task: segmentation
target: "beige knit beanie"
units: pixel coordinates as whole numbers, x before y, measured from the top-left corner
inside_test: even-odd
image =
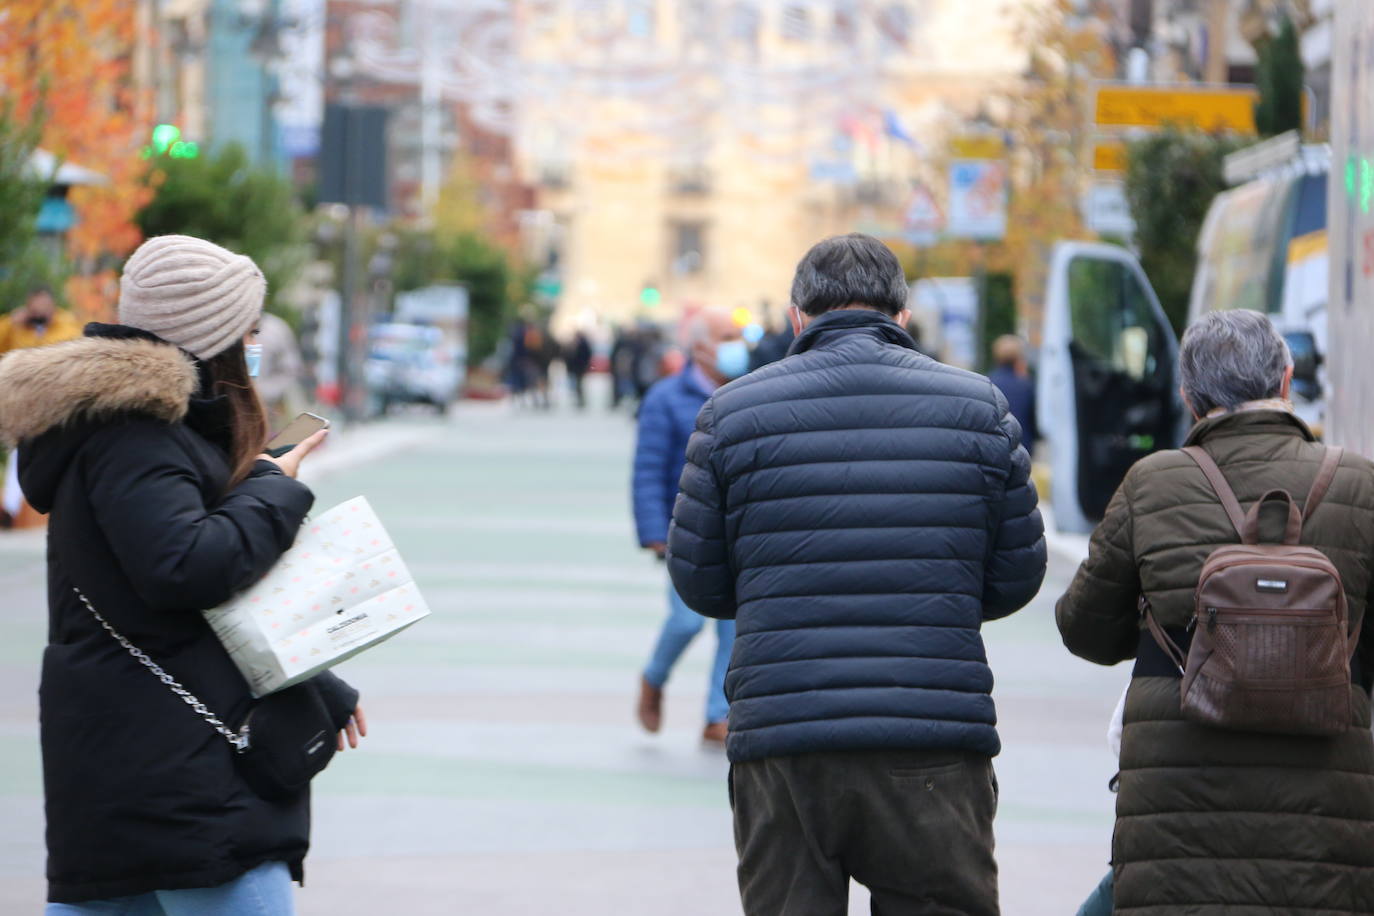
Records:
[[[120,280],[119,323],[148,331],[204,360],[214,357],[242,339],[260,319],[266,292],[266,279],[253,261],[207,241],[183,235],[163,235],[146,240],[129,258]]]

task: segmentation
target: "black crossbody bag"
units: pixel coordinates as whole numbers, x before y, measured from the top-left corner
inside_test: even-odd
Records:
[[[237,770],[252,790],[265,800],[274,801],[289,799],[306,788],[313,777],[326,767],[336,752],[335,729],[318,687],[309,681],[286,688],[255,701],[237,730],[231,729],[202,702],[135,645],[113,628],[79,589],[74,588],[77,597],[106,631],[136,660],[180,698],[231,746]]]

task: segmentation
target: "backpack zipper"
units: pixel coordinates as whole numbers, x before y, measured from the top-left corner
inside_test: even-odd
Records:
[[[1226,608],[1208,607],[1205,612],[1207,616],[1206,625],[1207,632],[1212,632],[1219,621],[1230,623],[1287,623],[1308,626],[1315,626],[1325,622],[1338,623],[1337,616],[1334,610],[1326,609],[1296,609],[1286,610],[1247,608]]]

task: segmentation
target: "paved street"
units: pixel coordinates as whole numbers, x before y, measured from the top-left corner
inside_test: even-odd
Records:
[[[665,734],[644,736],[631,717],[637,679],[663,611],[664,570],[634,549],[628,504],[629,421],[603,413],[536,415],[491,405],[464,405],[446,422],[408,417],[374,433],[369,461],[350,463],[342,439],[316,487],[322,507],[365,493],[388,524],[435,610],[434,617],[340,670],[363,691],[373,731],[364,751],[346,753],[317,781],[315,843],[300,904],[302,915],[402,914],[726,916],[739,913],[723,755],[698,746],[709,639],[700,639],[672,681]],[[1011,916],[1070,916],[1106,869],[1113,801],[1105,786],[1114,769],[1102,736],[1127,671],[1096,669],[1071,657],[1059,645],[1051,610],[1074,565],[1057,553],[1041,597],[1026,611],[987,630],[1006,751],[997,762],[1002,794],[998,828],[1004,911]],[[0,914],[38,913],[42,896],[42,826],[35,704],[37,665],[45,631],[40,541],[18,534],[0,543],[0,864]],[[852,912],[867,912],[863,894],[856,894]]]

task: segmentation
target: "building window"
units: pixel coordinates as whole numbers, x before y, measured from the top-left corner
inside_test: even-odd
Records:
[[[905,3],[889,3],[879,14],[878,25],[882,50],[887,53],[900,53],[908,50],[913,25],[911,12]]]
[[[730,39],[742,46],[751,53],[757,50],[760,25],[760,15],[758,9],[752,3],[740,1],[733,4],[729,11],[728,26]]]
[[[655,31],[655,12],[653,0],[626,0],[626,31],[633,38],[644,39],[653,38]]]
[[[576,25],[579,37],[583,40],[604,44],[613,34],[608,0],[579,0],[574,10]]]
[[[682,44],[686,46],[697,44],[711,46],[714,42],[713,28],[714,22],[713,11],[705,0],[679,0],[679,10]]]
[[[558,24],[558,0],[530,0],[525,8],[529,25],[534,34],[550,34],[556,31]]]
[[[706,249],[705,244],[706,228],[704,223],[696,222],[674,222],[670,228],[672,246],[670,268],[675,275],[698,275],[704,271],[706,262]]]
[[[833,11],[832,34],[834,41],[846,46],[855,44],[858,36],[858,11],[854,0],[836,0]]]
[[[782,9],[781,35],[785,40],[797,42],[808,42],[811,37],[811,22],[808,9],[803,5],[796,3],[789,3]]]

